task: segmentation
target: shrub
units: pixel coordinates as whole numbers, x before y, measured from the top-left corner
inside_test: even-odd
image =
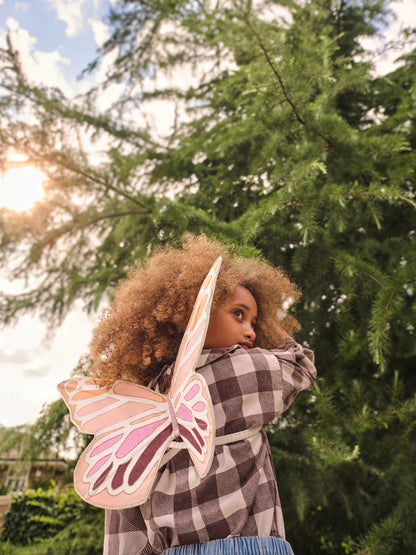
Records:
[[[0,542],[0,555],[102,555],[103,529],[103,524],[99,518],[95,524],[74,523],[65,528],[52,538],[43,539],[35,543],[23,546],[15,546],[8,542],[6,543]]]
[[[93,544],[102,547],[103,511],[87,504],[79,498],[71,486],[62,491],[51,489],[46,491],[40,490],[29,490],[15,497],[6,516],[0,537],[1,541],[10,543],[15,546],[23,546],[53,537],[56,542],[65,541],[68,548],[72,549],[70,542],[74,547],[78,540],[79,544],[76,551],[59,550],[53,551],[40,550],[32,552],[42,554],[57,552],[62,553],[81,553],[80,545],[89,544],[89,535]],[[85,553],[95,553],[91,545],[91,549]]]

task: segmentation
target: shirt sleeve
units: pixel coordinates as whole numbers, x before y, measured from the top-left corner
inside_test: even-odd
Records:
[[[104,538],[103,555],[153,555],[152,549],[148,540],[146,527],[139,507],[134,507],[126,509],[105,510],[105,529]]]
[[[299,344],[292,339],[290,339],[281,347],[272,351],[279,361],[281,368],[281,381],[283,408],[282,413],[290,406],[300,391],[310,388],[316,379],[317,373],[314,363],[314,355],[311,350]]]

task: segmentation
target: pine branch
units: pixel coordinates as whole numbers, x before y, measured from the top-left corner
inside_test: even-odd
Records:
[[[251,22],[248,14],[244,12],[244,18],[247,25],[256,39],[260,48],[280,87],[283,93],[285,100],[291,107],[297,121],[303,126],[307,126],[307,123],[300,114],[295,104],[292,100],[284,83],[283,79],[272,60],[265,45],[260,36],[260,35]],[[328,137],[325,136],[320,133],[315,131],[316,134],[326,142],[325,150],[329,149],[331,146],[331,142]]]
[[[81,121],[88,126],[97,129],[103,130],[114,137],[127,141],[136,146],[139,140],[154,147],[156,145],[146,133],[120,126],[119,122],[115,123],[112,119],[103,115],[96,115],[74,108],[70,103],[57,88],[53,89],[53,93],[45,91],[45,89],[31,85],[24,73],[21,65],[19,52],[14,47],[9,32],[7,38],[8,50],[6,51],[8,58],[12,63],[11,71],[15,74],[19,86],[16,91],[14,84],[8,85],[3,78],[1,86],[6,90],[26,99],[31,102],[37,107],[42,107],[48,115],[52,113],[60,116],[64,119],[70,121]],[[91,94],[91,90],[86,97]]]
[[[105,180],[101,178],[94,173],[86,171],[72,162],[62,153],[54,153],[44,154],[40,151],[35,149],[27,144],[25,144],[25,151],[30,153],[33,160],[47,162],[51,166],[58,163],[62,167],[68,170],[74,174],[83,177],[87,180],[102,186],[107,190],[108,189],[114,192],[118,195],[128,200],[144,209],[147,213],[151,213],[147,205],[131,195]],[[16,145],[2,134],[1,138],[4,145],[12,148],[16,148]],[[57,157],[53,156],[56,154]]]
[[[369,272],[362,269],[357,265],[356,264],[353,268],[358,273],[364,275],[368,277],[376,283],[382,288],[384,289],[387,287],[373,275]],[[329,259],[341,265],[345,265],[344,261],[337,257],[331,256],[329,256]],[[349,263],[349,267],[353,267],[350,259]]]
[[[295,115],[296,120],[300,123],[305,126],[306,124],[305,120],[301,116],[298,111],[297,108],[291,99],[288,93],[282,78],[272,61],[266,48],[259,34],[252,24],[249,17],[247,13],[245,13],[245,20],[252,33],[255,37],[265,57],[267,62],[279,84],[281,88],[286,101],[288,102],[292,109]]]

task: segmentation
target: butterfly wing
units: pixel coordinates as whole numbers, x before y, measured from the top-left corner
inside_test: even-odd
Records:
[[[181,437],[187,446],[195,466],[201,476],[205,476],[211,466],[215,447],[215,426],[213,410],[208,387],[203,377],[194,372],[197,362],[204,344],[210,316],[210,311],[217,278],[222,261],[220,256],[212,266],[201,287],[196,301],[176,359],[169,395],[172,399]]]
[[[204,281],[201,287],[194,305],[192,313],[183,337],[175,363],[170,392],[171,390],[172,398],[178,390],[194,370],[204,344],[210,316],[210,310],[215,289],[215,285],[222,261],[220,256],[213,264]]]
[[[82,498],[94,505],[106,508],[124,508],[140,504],[146,500],[150,491],[164,452],[175,435],[169,406],[163,396],[145,387],[126,382],[108,383],[86,378],[74,378],[62,382],[58,387],[70,411],[71,419],[80,431],[96,435],[80,458],[74,473],[75,488]],[[169,397],[173,400],[181,437],[188,448],[198,472],[203,476],[210,469],[215,445],[215,429],[212,406],[208,389],[203,377],[194,373],[194,369],[204,343],[215,284],[222,260],[220,257],[214,264],[204,281],[198,296],[176,360]]]
[[[175,413],[181,438],[187,447],[194,464],[200,476],[204,477],[211,467],[215,446],[215,427],[212,406],[208,388],[204,379],[201,375],[194,373],[185,383],[183,389],[178,392],[173,402],[176,407]]]
[[[72,421],[82,432],[96,435],[79,459],[74,474],[75,489],[85,501],[97,506],[107,508],[123,508],[140,504],[146,500],[153,484],[162,456],[173,437],[171,420],[166,402],[163,396],[147,388],[127,382],[116,382],[111,385],[103,385],[95,380],[84,378],[77,378],[62,382],[58,387],[70,411]]]

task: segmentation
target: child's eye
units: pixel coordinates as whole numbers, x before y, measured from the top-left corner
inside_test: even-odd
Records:
[[[243,319],[243,311],[239,309],[235,310],[234,309],[233,314],[239,319]]]

